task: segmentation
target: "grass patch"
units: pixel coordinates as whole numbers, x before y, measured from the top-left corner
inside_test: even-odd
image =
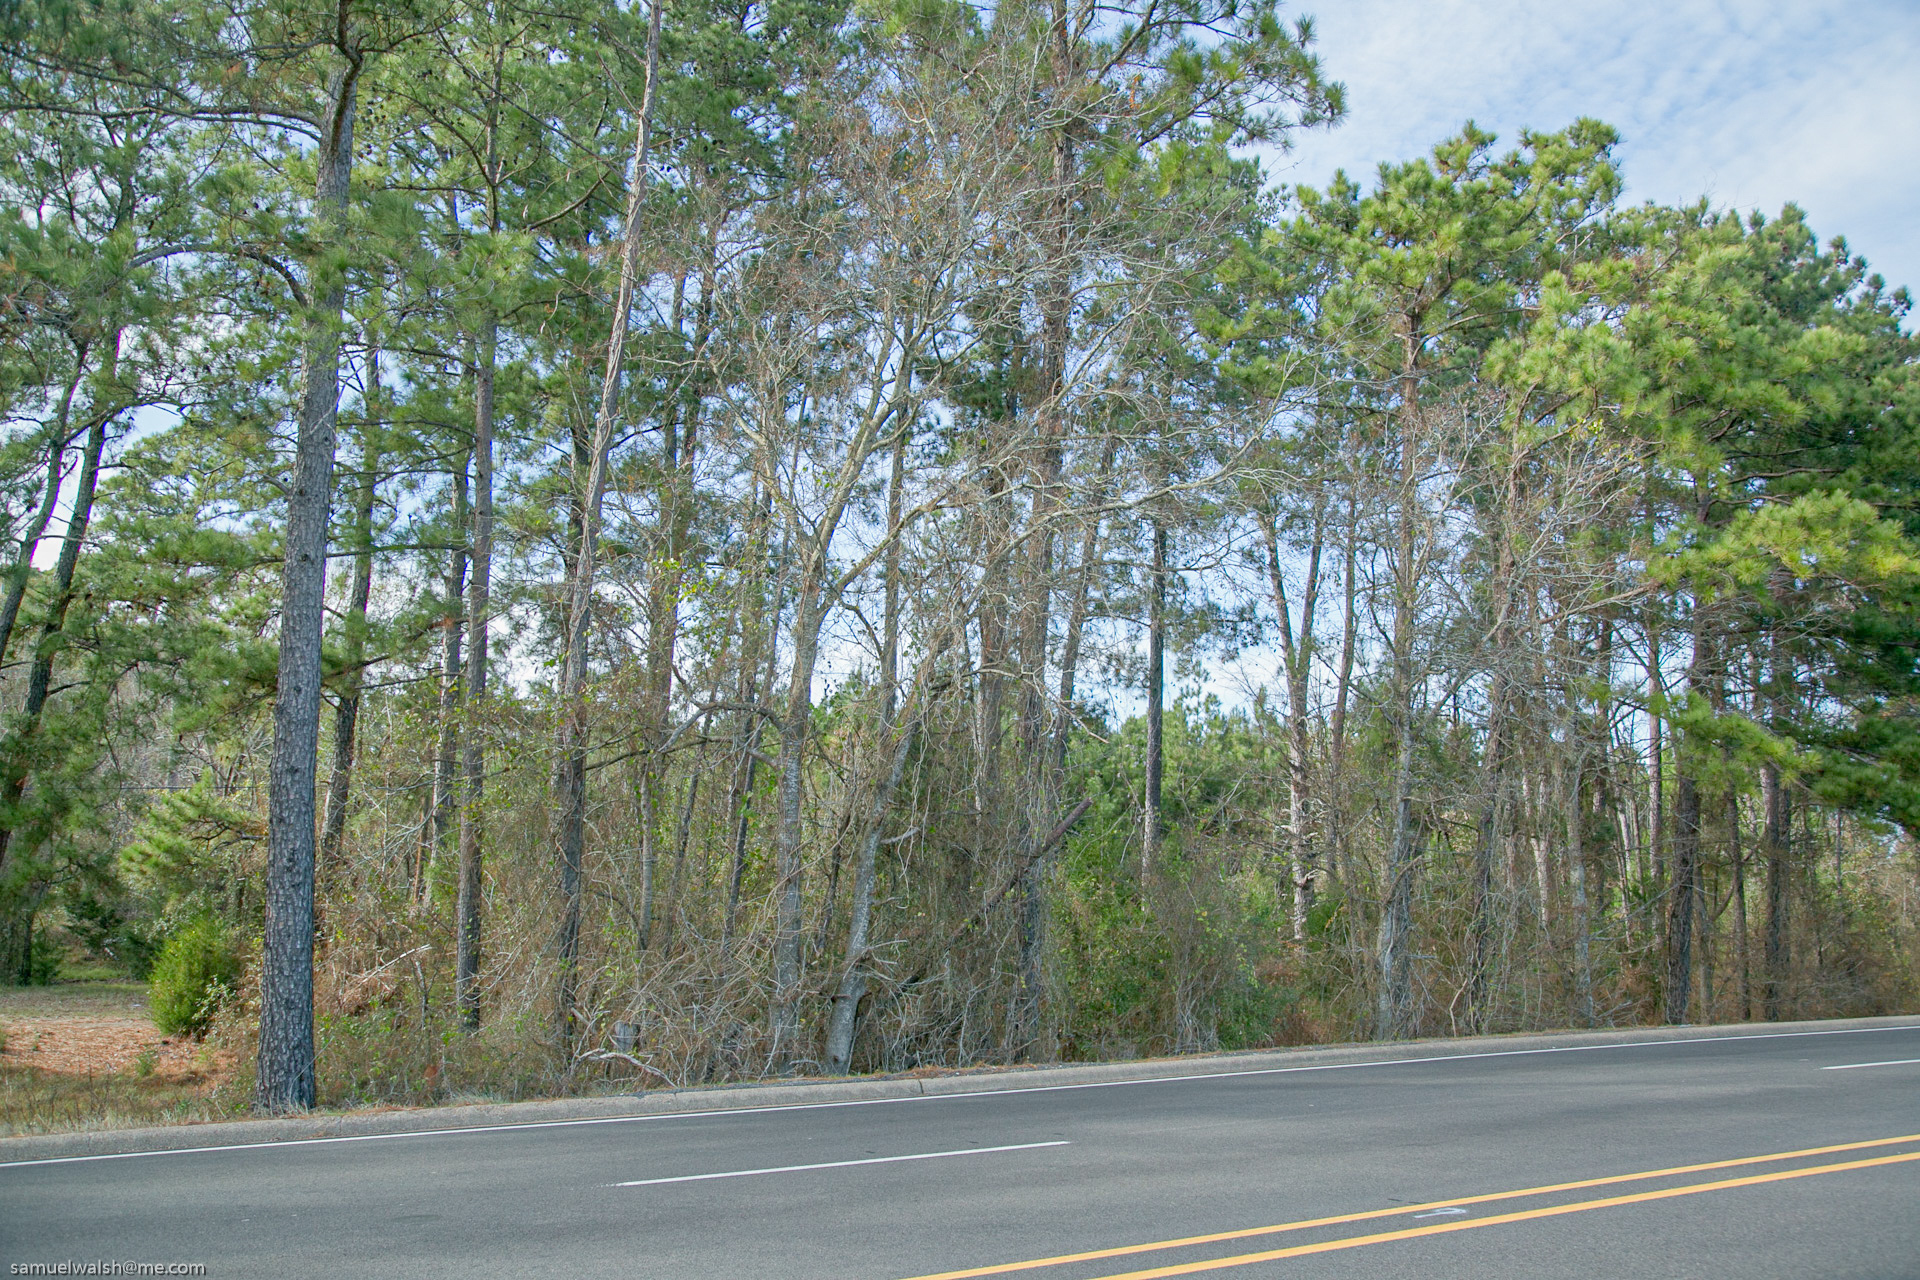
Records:
[[[78,1016],[107,1014],[145,1016],[148,989],[144,983],[124,981],[106,982],[85,981],[42,986],[0,987],[0,1018]]]
[[[221,1119],[236,1114],[229,1103],[209,1095],[204,1085],[173,1082],[150,1075],[141,1077],[131,1073],[102,1076],[76,1076],[29,1067],[0,1069],[0,1137],[137,1127]]]
[[[129,975],[123,966],[94,961],[78,963],[66,963],[61,966],[56,980],[57,984],[98,983],[123,984],[129,982]]]
[[[181,1039],[161,1040],[149,1021],[146,984],[124,981],[65,982],[49,986],[0,988],[0,1026],[4,1026],[6,1057],[0,1061],[0,1137],[171,1124],[223,1118],[234,1113],[234,1105],[219,1085],[230,1057],[213,1047]]]

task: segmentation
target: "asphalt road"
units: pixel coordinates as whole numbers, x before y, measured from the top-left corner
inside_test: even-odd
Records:
[[[1054,1280],[1199,1274],[1255,1277],[1920,1277],[1920,1024],[1769,1036],[1719,1037],[1332,1065],[1038,1090],[996,1090],[920,1098],[18,1164],[0,1164],[0,1265],[107,1259],[206,1264],[206,1276],[827,1277],[852,1280],[1003,1274]]]

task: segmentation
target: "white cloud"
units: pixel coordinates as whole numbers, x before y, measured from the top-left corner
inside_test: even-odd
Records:
[[[1340,167],[1364,181],[1380,162],[1417,156],[1469,119],[1512,143],[1522,128],[1555,129],[1582,115],[1602,118],[1622,132],[1620,159],[1629,199],[1681,203],[1706,195],[1718,206],[1775,212],[1788,201],[1804,207],[1822,238],[1841,234],[1892,282],[1920,286],[1920,37],[1920,4],[1912,0],[1560,0],[1293,0],[1290,12],[1314,15],[1326,71],[1349,86],[1349,120],[1336,130],[1301,136],[1294,152],[1271,163],[1275,179],[1321,185]]]

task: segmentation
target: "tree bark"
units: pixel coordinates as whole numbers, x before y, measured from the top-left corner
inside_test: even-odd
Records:
[[[1583,799],[1584,752],[1578,740],[1569,733],[1569,744],[1572,754],[1565,809],[1568,826],[1568,860],[1574,921],[1576,1014],[1582,1025],[1593,1026],[1595,1021],[1591,953],[1591,927],[1585,842],[1586,812]]]
[[[885,818],[904,775],[918,725],[918,714],[910,716],[905,730],[896,730],[889,707],[881,721],[882,741],[890,736],[895,739],[887,772],[878,780],[867,825],[857,856],[854,889],[846,951],[830,1017],[825,1054],[826,1073],[841,1076],[849,1071],[859,1004],[867,989],[870,931],[878,849],[885,826]]]
[[[464,453],[452,475],[452,525],[454,541],[449,551],[448,568],[444,583],[445,613],[441,621],[441,658],[438,683],[433,815],[433,860],[435,872],[429,876],[429,895],[444,874],[440,869],[450,855],[457,856],[458,808],[461,783],[458,770],[460,709],[464,699],[465,598],[469,566],[469,487],[470,453]]]
[[[1342,854],[1345,841],[1347,720],[1356,643],[1357,613],[1357,556],[1359,537],[1358,505],[1359,493],[1357,484],[1349,495],[1344,544],[1342,640],[1336,669],[1334,699],[1329,725],[1328,778],[1332,815],[1329,821],[1329,871],[1336,884],[1342,884],[1345,873]]]
[[[64,616],[71,599],[72,583],[90,514],[109,418],[95,411],[87,429],[74,507],[69,517],[54,571],[53,595],[34,656],[20,723],[4,745],[4,781],[0,781],[0,812],[10,812],[23,796],[30,765],[29,743],[37,731],[50,685],[51,668],[36,682],[47,645],[64,626]],[[32,558],[57,505],[68,438],[66,428],[86,349],[83,343],[76,350],[76,374],[65,391],[59,415],[60,426],[50,450],[47,480],[42,501],[23,537],[6,600],[0,607],[0,659],[4,658],[31,577]],[[0,821],[0,868],[5,868],[16,824]],[[118,332],[109,349],[109,369],[117,363]],[[19,962],[24,967],[30,957],[30,946]],[[20,969],[23,983],[27,971]]]
[[[489,300],[481,302],[474,366],[474,423],[471,445],[471,521],[466,611],[469,649],[459,708],[461,746],[454,923],[455,1008],[460,1025],[471,1032],[482,1022],[479,980],[484,909],[484,799],[486,764],[485,711],[488,672],[493,530],[493,478],[498,317]],[[502,225],[500,202],[503,179],[500,133],[504,97],[503,56],[492,61],[482,166],[486,187],[484,211],[488,233],[497,235]]]
[[[1745,868],[1746,854],[1741,842],[1739,792],[1730,787],[1728,798],[1729,854],[1732,871],[1736,937],[1735,960],[1738,970],[1739,1021],[1749,1021],[1753,1010],[1748,912]]]
[[[1052,609],[1053,519],[1057,509],[1066,421],[1067,368],[1073,304],[1075,151],[1072,100],[1079,86],[1074,34],[1065,0],[1053,0],[1050,7],[1051,75],[1055,116],[1049,123],[1051,178],[1044,227],[1050,259],[1040,301],[1040,400],[1036,407],[1036,445],[1028,467],[1033,490],[1018,635],[1023,685],[1019,716],[1021,749],[1025,760],[1018,843],[1025,872],[1020,883],[1019,969],[1007,1027],[1007,1057],[1028,1058],[1042,1041],[1047,859],[1045,849],[1035,856],[1035,843],[1053,823],[1058,802],[1050,756],[1043,746],[1046,735],[1047,652]]]
[[[72,441],[69,431],[72,403],[84,370],[85,344],[77,350],[75,373],[65,390],[58,413],[58,426],[49,442],[47,476],[41,504],[35,511],[21,537],[20,548],[9,576],[7,593],[0,605],[0,662],[4,662],[32,574],[32,561],[56,507],[64,474],[66,452]]]
[[[1307,806],[1309,734],[1309,677],[1314,645],[1315,614],[1318,600],[1324,524],[1317,507],[1302,593],[1300,627],[1296,637],[1292,615],[1292,605],[1280,564],[1277,522],[1270,511],[1261,511],[1261,530],[1265,544],[1267,573],[1280,636],[1282,665],[1287,694],[1289,880],[1291,884],[1291,929],[1294,942],[1304,942],[1313,901],[1313,863]]]
[[[1647,669],[1649,696],[1648,719],[1649,751],[1649,802],[1648,846],[1653,880],[1658,884],[1666,879],[1668,867],[1663,716],[1658,708],[1665,696],[1664,679],[1661,670],[1661,646],[1657,629],[1650,622],[1647,639],[1649,656]]]
[[[1668,894],[1666,1001],[1665,1016],[1668,1023],[1681,1024],[1688,1020],[1692,989],[1693,934],[1698,905],[1700,873],[1701,795],[1692,743],[1676,738],[1676,796]],[[1707,691],[1709,676],[1714,667],[1713,642],[1703,610],[1696,606],[1693,630],[1693,650],[1687,673],[1687,694]]]
[[[1691,995],[1692,936],[1696,905],[1700,827],[1700,789],[1690,770],[1682,767],[1677,776],[1674,837],[1672,844],[1669,896],[1665,1020],[1671,1024],[1687,1023]]]
[[[1148,665],[1147,677],[1145,783],[1141,872],[1143,881],[1149,878],[1158,860],[1163,831],[1165,611],[1167,571],[1167,533],[1163,524],[1155,519],[1151,529],[1152,557],[1149,586]]]
[[[1068,750],[1075,719],[1073,708],[1076,695],[1077,673],[1089,609],[1094,570],[1101,557],[1105,519],[1097,513],[1083,528],[1073,595],[1062,643],[1059,682],[1060,717],[1055,727],[1053,750],[1053,774],[1058,783],[1064,785]],[[1094,506],[1099,507],[1106,499],[1117,448],[1117,438],[1109,436],[1104,446]]]
[[[1410,315],[1403,330],[1403,366],[1401,374],[1401,454],[1397,489],[1398,509],[1389,695],[1397,746],[1391,796],[1392,823],[1377,944],[1379,983],[1374,1032],[1377,1039],[1403,1038],[1413,1033],[1415,1018],[1411,980],[1412,883],[1417,867],[1417,835],[1413,816],[1414,692],[1413,649],[1418,583],[1414,560],[1416,535],[1414,526],[1418,476],[1419,384],[1418,354],[1423,342]]]
[[[1776,765],[1769,762],[1761,768],[1765,823],[1763,839],[1766,865],[1766,927],[1762,1000],[1764,1016],[1769,1021],[1780,1020],[1784,1012],[1789,962],[1790,872],[1792,797]]]
[[[373,514],[382,452],[377,441],[378,424],[370,422],[353,516],[353,572],[343,632],[343,666],[337,698],[333,740],[333,759],[328,782],[316,873],[324,886],[338,875],[355,757],[357,723],[362,690],[368,606],[371,592],[374,543]],[[374,399],[378,368],[377,357],[368,354],[368,397]]]
[[[31,770],[33,752],[51,689],[51,676],[75,592],[74,581],[95,498],[100,464],[106,441],[109,416],[95,412],[89,426],[76,483],[76,489],[54,570],[51,596],[31,663],[19,721],[4,743],[4,757],[0,757],[0,816],[0,869],[5,869],[19,825],[17,815]],[[4,958],[13,980],[25,986],[32,978],[32,941],[34,920],[45,882],[25,886],[22,903],[13,909],[12,946]],[[110,340],[117,351],[118,332]]]
[[[1489,640],[1493,666],[1487,694],[1487,730],[1483,752],[1485,792],[1473,861],[1473,914],[1470,926],[1470,966],[1467,995],[1469,1026],[1477,1033],[1484,1033],[1490,1025],[1494,922],[1493,870],[1500,845],[1508,838],[1511,804],[1509,770],[1511,752],[1509,720],[1513,699],[1510,665],[1515,659],[1511,621],[1516,563],[1506,516],[1517,499],[1518,471],[1511,465],[1507,471],[1504,509],[1494,517],[1500,521],[1493,583],[1494,618]]]
[[[897,737],[887,773],[878,781],[868,824],[856,858],[855,879],[845,959],[830,1016],[825,1056],[828,1074],[846,1074],[850,1068],[860,1001],[866,995],[869,941],[878,849],[886,815],[902,779],[919,718],[909,716],[909,727],[901,733],[895,723],[899,681],[900,603],[900,530],[903,517],[907,432],[897,432],[892,455],[887,504],[889,543],[883,567],[883,615],[880,660],[880,708],[878,742]],[[923,675],[914,683],[917,695],[932,665],[923,663]]]
[[[642,899],[640,914],[640,948],[650,947],[656,914],[662,763],[652,749],[669,731],[682,588],[684,584],[694,515],[694,475],[698,444],[698,407],[677,399],[661,426],[660,480],[655,495],[663,536],[649,583],[647,657],[641,731],[647,746],[638,756],[636,796],[641,851]],[[698,354],[706,345],[713,285],[710,268],[704,281],[702,303],[697,309],[693,349]],[[685,274],[675,290],[670,329],[682,330]]]
[[[585,474],[577,483],[581,522],[567,593],[565,647],[557,692],[560,720],[553,784],[552,826],[559,864],[562,915],[557,937],[554,1039],[563,1056],[570,1057],[577,1030],[575,1008],[580,931],[583,917],[587,731],[584,695],[600,519],[631,309],[638,276],[641,218],[650,184],[648,164],[656,89],[663,0],[651,0],[646,57],[646,74],[624,218],[620,273],[598,406]]]
[[[774,601],[771,625],[766,625],[771,574],[766,556],[771,502],[771,492],[763,489],[756,504],[753,532],[748,541],[745,642],[741,645],[742,663],[739,699],[742,707],[755,708],[762,688],[771,691],[778,651],[779,605]],[[765,719],[754,709],[744,712],[737,750],[738,754],[730,795],[731,866],[721,948],[723,963],[731,960],[738,927],[739,907],[745,876],[753,794],[760,758],[758,746]],[[772,559],[775,565],[786,562],[785,545]],[[761,685],[761,667],[765,667],[765,678]]]
[[[486,745],[482,720],[487,692],[491,557],[493,534],[493,461],[497,322],[489,313],[481,328],[475,387],[475,425],[473,443],[472,544],[467,613],[471,642],[466,678],[462,683],[463,779],[458,828],[458,867],[455,912],[455,991],[457,1011],[462,1025],[470,1030],[480,1026],[479,971],[483,920],[484,796]]]
[[[780,720],[776,784],[779,824],[775,850],[776,916],[774,947],[775,981],[771,1027],[774,1065],[785,1068],[798,1045],[802,967],[802,885],[804,866],[802,792],[802,772],[812,712],[811,690],[823,612],[818,596],[820,588],[816,567],[810,563],[796,606],[790,639],[793,647],[786,704]],[[824,546],[816,554],[824,558]]]
[[[292,483],[289,489],[278,673],[269,777],[269,821],[266,917],[261,956],[261,1009],[254,1106],[264,1112],[310,1109],[316,1098],[313,1031],[313,962],[316,771],[327,541],[338,402],[339,324],[346,300],[344,275],[316,258],[311,294],[316,301],[305,323],[302,390]],[[346,63],[330,77],[327,112],[316,162],[318,176],[315,203],[325,242],[341,243],[353,161],[353,124],[362,57],[350,34],[350,0],[339,0],[338,51]]]

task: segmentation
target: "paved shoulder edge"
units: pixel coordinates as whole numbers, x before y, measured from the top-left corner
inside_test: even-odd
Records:
[[[1696,1027],[1678,1026],[1318,1046],[1105,1063],[996,1068],[922,1076],[897,1076],[739,1084],[595,1097],[253,1119],[166,1127],[0,1138],[0,1163],[202,1148],[619,1120],[640,1117],[872,1102],[918,1097],[1080,1087],[1439,1057],[1476,1056],[1678,1040],[1733,1039],[1794,1033],[1920,1027],[1920,1016],[1889,1017]]]

